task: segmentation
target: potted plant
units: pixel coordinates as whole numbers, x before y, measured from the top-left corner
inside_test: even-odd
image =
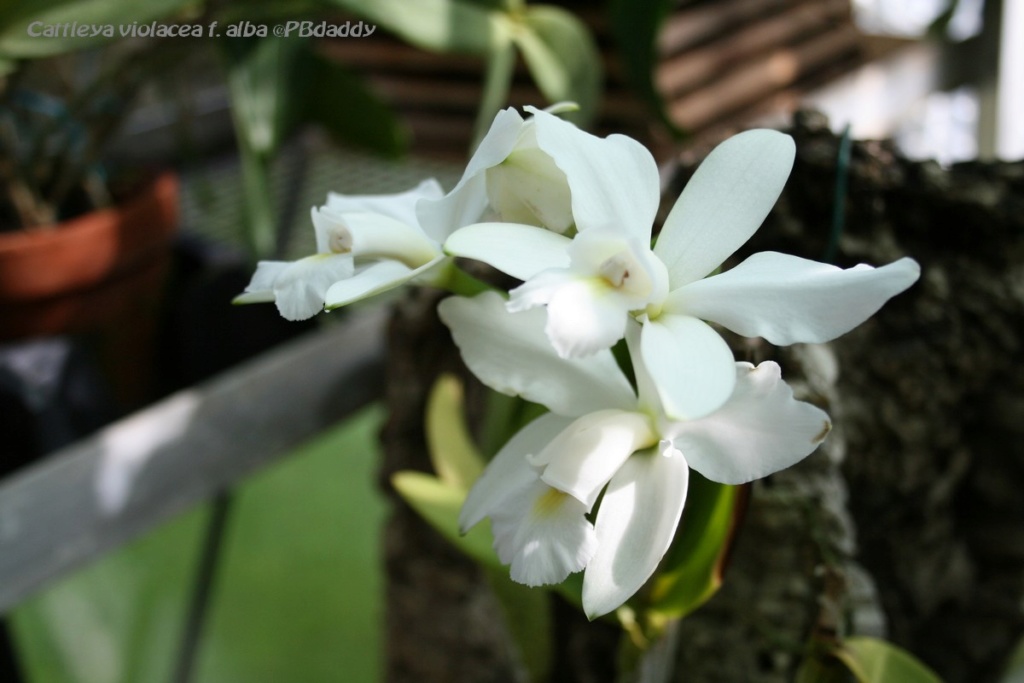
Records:
[[[157,286],[167,263],[167,249],[177,223],[177,180],[172,174],[140,178],[137,173],[129,182],[105,183],[104,170],[93,159],[112,126],[109,114],[95,109],[123,109],[123,103],[104,89],[62,101],[36,89],[18,74],[1,93],[4,114],[0,128],[0,341],[87,329],[119,315],[144,290]]]

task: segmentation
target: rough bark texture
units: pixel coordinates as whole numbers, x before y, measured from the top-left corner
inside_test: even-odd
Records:
[[[922,657],[949,681],[993,681],[1024,630],[1024,500],[1019,487],[1024,478],[1024,371],[1019,361],[1024,341],[1024,163],[958,166],[947,172],[932,163],[915,164],[900,160],[883,144],[855,146],[845,235],[840,242],[842,265],[858,262],[885,263],[906,252],[923,264],[922,280],[864,326],[833,344],[841,370],[837,385],[848,452],[843,469],[850,490],[861,561],[875,579],[889,623],[889,637]],[[831,134],[811,126],[799,131],[800,164],[791,183],[791,199],[785,206],[808,233],[827,223],[814,206],[826,195],[835,141]]]
[[[825,347],[795,347],[778,351],[787,379],[808,377],[802,384],[825,401],[837,427],[823,448],[800,465],[754,486],[751,511],[723,590],[702,610],[683,623],[683,677],[695,681],[785,681],[793,678],[793,644],[802,642],[813,624],[829,627],[825,606],[839,606],[839,625],[860,633],[882,634],[920,656],[947,681],[994,682],[1024,630],[1024,496],[1024,371],[1019,364],[1024,318],[1024,164],[965,164],[946,171],[931,162],[913,163],[900,158],[887,143],[867,142],[853,144],[845,225],[835,262],[845,267],[864,262],[880,265],[910,254],[922,264],[922,280],[863,325]],[[768,222],[734,260],[759,250],[775,250],[820,260],[827,249],[831,229],[839,142],[819,115],[802,114],[794,127],[798,159],[783,196]],[[838,374],[829,377],[832,355]]]
[[[386,621],[387,647],[386,680],[394,682],[480,681],[486,683],[504,683],[519,680],[498,605],[481,572],[394,495],[394,510],[385,533],[385,562],[388,579]],[[387,479],[398,470],[431,471],[423,427],[427,394],[437,376],[446,371],[465,375],[445,327],[436,316],[437,292],[414,290],[396,308],[389,332],[390,350],[386,398],[390,415],[382,433],[385,458],[383,472],[385,490],[392,491]],[[474,404],[471,393],[466,404]]]
[[[793,680],[809,636],[851,632],[882,635],[916,653],[950,683],[994,681],[1024,629],[1024,495],[1024,367],[1019,363],[1024,325],[1024,164],[967,165],[948,170],[900,159],[886,143],[854,143],[844,229],[834,262],[844,267],[864,262],[880,265],[910,254],[923,265],[921,281],[857,330],[827,345],[774,349],[763,343],[735,339],[739,355],[754,361],[776,357],[797,393],[829,410],[836,427],[823,447],[801,464],[753,486],[747,515],[721,592],[680,625],[676,681],[773,683]],[[498,608],[479,573],[401,505],[387,535],[389,681],[501,681],[522,679],[504,635]],[[460,366],[446,333],[432,313],[433,299],[418,293],[400,305],[392,332],[391,417],[385,430],[386,470],[427,467],[421,425],[424,397],[437,371]],[[829,242],[839,142],[820,117],[807,114],[796,120],[797,162],[782,200],[757,236],[734,259],[768,248],[821,260]],[[560,619],[559,664],[553,680],[612,681],[615,645],[606,625]],[[681,183],[693,166],[679,173]]]

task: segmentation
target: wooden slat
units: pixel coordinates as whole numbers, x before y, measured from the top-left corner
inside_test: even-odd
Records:
[[[446,54],[431,52],[417,48],[388,35],[383,33],[359,40],[346,39],[326,40],[318,42],[318,48],[324,55],[358,71],[434,74],[443,73],[452,76],[464,75],[474,80],[481,74],[485,63],[483,58],[456,54]]]
[[[686,6],[676,9],[666,20],[658,39],[658,55],[665,56],[695,48],[752,23],[765,16],[780,11],[793,4],[794,0],[706,0],[693,6]]]
[[[382,394],[383,380],[383,309],[353,315],[348,321],[298,339],[202,385],[181,392],[45,459],[0,483],[0,614],[49,582],[152,529],[160,523],[204,501]]]
[[[672,120],[683,129],[693,131],[699,130],[742,108],[752,106],[793,85],[813,72],[854,53],[860,41],[860,35],[854,26],[843,26],[795,46],[780,48],[766,54],[760,59],[731,70],[715,83],[685,96],[672,100],[669,106],[669,114]]]
[[[744,62],[756,60],[758,56],[782,46],[794,44],[814,33],[823,33],[836,26],[849,11],[848,0],[818,0],[812,4],[801,4],[777,15],[738,29],[705,46],[663,58],[657,67],[656,86],[663,96],[670,99],[681,92],[712,82]]]
[[[849,0],[692,0],[679,2],[663,26],[656,49],[661,62],[655,73],[656,86],[667,105],[672,121],[694,135],[770,103],[786,105],[825,75],[836,75],[853,66],[864,41],[852,24]],[[359,71],[408,124],[413,133],[413,150],[453,158],[463,156],[471,138],[485,65],[480,57],[431,54],[405,44],[382,31],[360,41],[344,40],[325,42],[324,49],[333,57]],[[559,0],[555,2],[577,15],[589,26],[602,53],[606,77],[603,102],[594,131],[600,134],[617,131],[637,136],[648,146],[658,147],[662,137],[655,114],[633,94],[618,63],[605,12],[581,0]],[[544,101],[520,62],[508,102],[516,106]]]

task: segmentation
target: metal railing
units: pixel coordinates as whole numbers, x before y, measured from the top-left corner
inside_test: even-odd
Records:
[[[341,323],[329,325],[241,365],[208,382],[177,393],[0,481],[0,615],[48,584],[137,537],[190,508],[217,496],[298,444],[380,396],[383,388],[383,327],[387,311],[379,308],[354,313]]]

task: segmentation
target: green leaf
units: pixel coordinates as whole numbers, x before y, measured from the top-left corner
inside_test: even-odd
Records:
[[[904,649],[880,639],[861,636],[846,638],[841,647],[834,652],[835,656],[847,666],[859,683],[941,683],[941,679],[929,668]]]
[[[676,3],[671,0],[609,0],[608,19],[627,77],[637,92],[660,118],[669,131],[680,137],[684,134],[675,125],[668,116],[664,100],[655,85],[654,76],[658,58],[657,51],[657,40],[662,24]]]
[[[356,146],[390,157],[398,157],[406,151],[409,143],[409,132],[390,107],[367,88],[362,79],[336,63],[311,52],[304,63],[306,90],[303,96],[304,105],[298,113],[302,121],[320,124],[335,140]]]
[[[463,0],[367,0],[328,0],[332,4],[341,7],[419,47],[429,50],[443,52],[457,52],[484,55],[490,54],[495,45],[496,31],[495,18],[502,13],[479,3]]]
[[[251,39],[225,38],[219,42],[226,60],[227,76],[236,130],[240,142],[259,155],[269,157],[276,153],[282,141],[294,124],[301,101],[296,101],[296,93],[304,92],[305,85],[300,78],[304,75],[298,67],[303,59],[307,58],[308,42],[302,39],[268,37]]]
[[[740,488],[710,481],[691,470],[689,489],[683,516],[673,544],[666,557],[651,594],[651,610],[666,618],[680,618],[696,609],[710,598],[721,586],[723,565],[729,549],[741,497]]]
[[[275,249],[276,235],[275,205],[271,178],[270,157],[256,153],[247,144],[239,143],[239,155],[243,193],[243,238],[248,247],[250,257],[254,260],[272,257]]]
[[[822,648],[805,657],[796,672],[795,683],[849,683],[850,675],[846,667],[831,655],[831,650]]]
[[[244,196],[245,232],[252,256],[256,258],[269,258],[273,253],[276,241],[276,215],[270,178],[270,163],[297,117],[295,90],[302,91],[302,84],[295,82],[296,66],[308,47],[308,41],[268,37],[250,39],[224,38],[219,43],[226,66],[233,121],[240,152]]]
[[[551,6],[536,6],[528,8],[523,20],[512,27],[512,35],[537,86],[550,102],[575,101],[581,109],[565,117],[583,127],[596,116],[601,92],[602,70],[600,53],[587,27],[576,17],[564,9]]]
[[[471,438],[465,421],[463,405],[463,389],[461,381],[453,375],[445,374],[438,378],[428,398],[426,416],[426,435],[431,461],[441,481],[466,492],[484,469],[484,462]]]
[[[999,683],[1024,683],[1024,638],[1018,642],[1018,643],[1011,655]]]
[[[465,490],[422,472],[402,471],[393,475],[391,481],[395,489],[408,504],[430,524],[458,548],[481,564],[505,571],[492,548],[492,536],[487,525],[477,525],[465,535],[460,535],[458,528],[458,516],[466,495]]]
[[[192,5],[197,4],[196,0],[148,0],[142,3],[135,0],[35,0],[30,3],[12,3],[0,11],[0,57],[13,59],[34,58],[59,54],[130,37],[121,33],[122,28],[130,32],[133,25],[166,19]],[[65,37],[63,33],[69,33],[77,27],[110,26],[113,34],[79,37]],[[60,34],[59,38],[30,35],[30,29],[35,33],[42,32],[46,26],[54,27]]]
[[[496,44],[488,58],[482,94],[475,121],[472,147],[474,151],[486,133],[496,115],[506,105],[516,62],[516,51],[510,36],[505,32],[501,32]]]

